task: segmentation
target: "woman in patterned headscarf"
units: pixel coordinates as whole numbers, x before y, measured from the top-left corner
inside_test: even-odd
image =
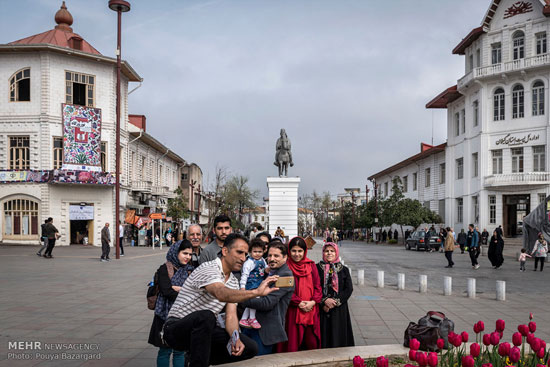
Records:
[[[159,348],[157,359],[157,367],[169,367],[171,354],[173,354],[173,367],[185,366],[184,352],[174,350],[164,344],[160,336],[161,331],[169,311],[177,297],[181,287],[193,269],[191,264],[192,248],[192,244],[187,240],[183,240],[171,246],[166,256],[166,262],[159,267],[155,276],[159,291],[155,307],[155,313],[149,336],[148,342],[153,345]]]
[[[317,265],[321,283],[323,296],[320,305],[320,312],[321,334],[322,348],[330,348],[354,346],[354,340],[350,315],[349,312],[347,302],[353,291],[352,280],[348,268],[341,264],[339,256],[339,249],[337,244],[330,242],[326,242],[323,247],[323,260]]]

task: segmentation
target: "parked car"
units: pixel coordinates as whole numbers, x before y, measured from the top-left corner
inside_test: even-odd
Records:
[[[422,230],[420,231],[415,231],[407,238],[405,242],[405,246],[406,250],[414,249],[418,251],[421,249],[427,251],[432,249],[437,250],[441,247],[441,238],[437,235],[430,236],[426,244],[425,238],[426,232]]]

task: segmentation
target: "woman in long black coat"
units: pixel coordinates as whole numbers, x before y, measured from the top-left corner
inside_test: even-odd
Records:
[[[330,348],[354,346],[354,340],[350,315],[347,302],[353,291],[353,286],[351,277],[348,268],[341,264],[339,260],[339,252],[338,245],[334,243],[328,242],[323,246],[323,260],[317,265],[323,291],[323,297],[321,303],[320,322],[321,320],[321,344],[322,348]]]
[[[504,242],[502,238],[499,233],[495,229],[489,243],[488,257],[493,267],[496,269],[500,268],[504,262],[503,253]]]

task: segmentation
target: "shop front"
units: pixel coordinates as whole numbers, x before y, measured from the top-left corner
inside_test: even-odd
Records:
[[[85,203],[81,203],[79,204],[69,204],[69,221],[70,235],[69,239],[71,245],[86,245],[93,242],[94,236],[94,208],[93,204],[89,205]]]

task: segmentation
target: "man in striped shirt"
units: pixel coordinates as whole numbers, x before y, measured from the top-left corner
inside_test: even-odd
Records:
[[[204,263],[192,272],[183,285],[169,313],[163,329],[163,340],[170,347],[177,350],[189,351],[190,367],[206,367],[212,364],[230,363],[251,358],[257,354],[258,350],[256,343],[245,335],[240,336],[236,308],[238,303],[260,296],[265,296],[279,289],[269,286],[277,280],[279,276],[271,276],[266,278],[256,290],[240,290],[238,280],[231,272],[240,271],[248,253],[248,241],[244,236],[237,234],[231,234],[225,239],[221,257],[208,262]],[[231,353],[226,348],[231,337],[236,330],[239,337],[231,346]],[[225,320],[219,316],[225,306]]]

